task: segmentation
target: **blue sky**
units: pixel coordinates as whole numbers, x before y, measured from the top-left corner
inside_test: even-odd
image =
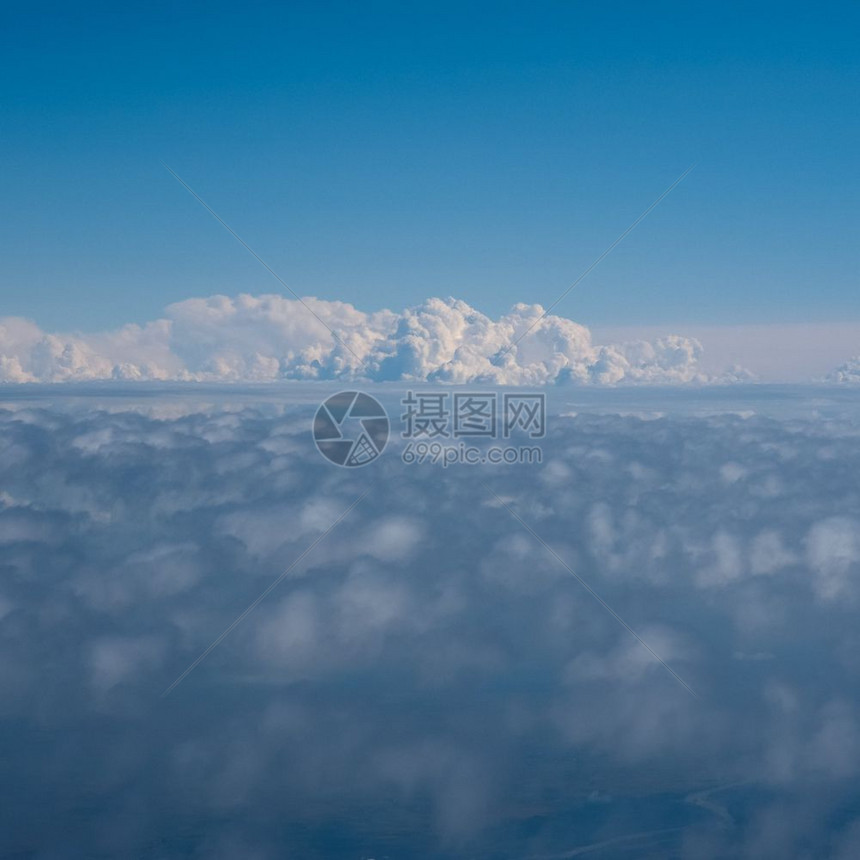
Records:
[[[697,163],[693,172],[557,311],[589,325],[718,324],[860,320],[856,226],[860,193],[856,156],[860,148],[858,8],[852,4],[571,3],[521,4],[185,4],[122,8],[90,4],[7,11],[0,53],[3,104],[0,275],[3,315],[26,315],[47,328],[92,330],[158,317],[166,304],[198,295],[273,292],[278,286],[167,174],[159,160],[169,163],[301,294],[351,301],[363,309],[401,308],[434,295],[454,295],[493,315],[519,301],[549,303],[687,166]]]

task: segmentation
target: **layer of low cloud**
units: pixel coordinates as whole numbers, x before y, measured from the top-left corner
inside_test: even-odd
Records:
[[[72,399],[62,407],[36,397],[0,411],[0,702],[4,803],[0,805],[0,855],[41,857],[363,857],[566,856],[603,842],[641,857],[723,858],[854,857],[860,849],[860,710],[857,611],[860,601],[860,511],[857,499],[858,425],[843,418],[764,417],[750,396],[746,414],[693,416],[666,407],[644,418],[619,414],[550,415],[542,466],[448,468],[402,464],[395,436],[380,459],[364,469],[336,469],[316,453],[309,435],[313,404],[290,406],[284,394],[269,401],[197,408],[175,399]],[[159,694],[364,492],[369,494],[166,699]],[[500,497],[697,691],[693,699],[499,502]]]
[[[565,381],[577,384],[674,384],[746,380],[751,375],[737,368],[709,376],[701,370],[702,346],[696,339],[671,334],[652,339],[596,345],[586,327],[560,316],[546,315],[540,305],[519,305],[495,320],[457,299],[433,299],[403,311],[362,312],[349,304],[308,298],[303,303],[275,295],[242,295],[190,299],[168,306],[163,319],[99,334],[47,333],[25,318],[0,318],[0,382],[60,382],[86,380],[168,380],[252,382],[298,379],[423,380],[455,383],[476,382],[531,385]]]

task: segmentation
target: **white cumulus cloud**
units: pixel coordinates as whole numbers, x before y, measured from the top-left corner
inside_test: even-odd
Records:
[[[347,303],[308,298],[301,302],[275,295],[191,298],[166,307],[165,317],[142,325],[129,324],[113,331],[91,334],[47,333],[30,320],[12,317],[0,318],[0,382],[60,382],[101,379],[260,382],[293,379],[338,379],[470,382],[531,385],[558,382],[585,384],[649,383],[659,384],[736,381],[749,375],[735,367],[718,380],[700,371],[701,344],[693,338],[670,335],[651,340],[596,345],[588,328],[561,316],[545,315],[542,306],[519,304],[495,320],[460,300],[432,298],[399,313],[387,310],[367,314]]]

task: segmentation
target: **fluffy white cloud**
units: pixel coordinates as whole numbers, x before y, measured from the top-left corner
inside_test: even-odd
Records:
[[[168,306],[164,319],[98,334],[46,333],[28,319],[0,318],[0,382],[57,382],[104,379],[250,382],[297,379],[427,380],[456,383],[479,382],[532,385],[559,381],[586,384],[646,383],[666,384],[715,381],[699,369],[702,348],[697,340],[676,335],[618,344],[593,344],[589,329],[563,317],[543,314],[542,306],[519,304],[496,321],[459,300],[433,298],[402,312],[365,313],[348,304],[308,298],[302,303],[276,295],[240,295],[190,299]],[[745,379],[744,372],[734,368],[718,381]]]

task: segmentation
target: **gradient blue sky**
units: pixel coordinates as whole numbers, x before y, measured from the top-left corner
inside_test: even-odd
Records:
[[[67,5],[7,8],[0,34],[0,84],[3,99],[0,263],[1,315],[27,315],[46,328],[93,330],[158,317],[165,304],[195,295],[275,292],[278,284],[163,170],[162,158],[190,183],[300,294],[352,301],[362,309],[405,307],[432,295],[455,295],[494,315],[518,301],[549,303],[688,165],[699,166],[557,311],[592,326],[860,320],[858,226],[860,127],[860,8],[856,4],[722,3],[355,3],[213,4]]]

